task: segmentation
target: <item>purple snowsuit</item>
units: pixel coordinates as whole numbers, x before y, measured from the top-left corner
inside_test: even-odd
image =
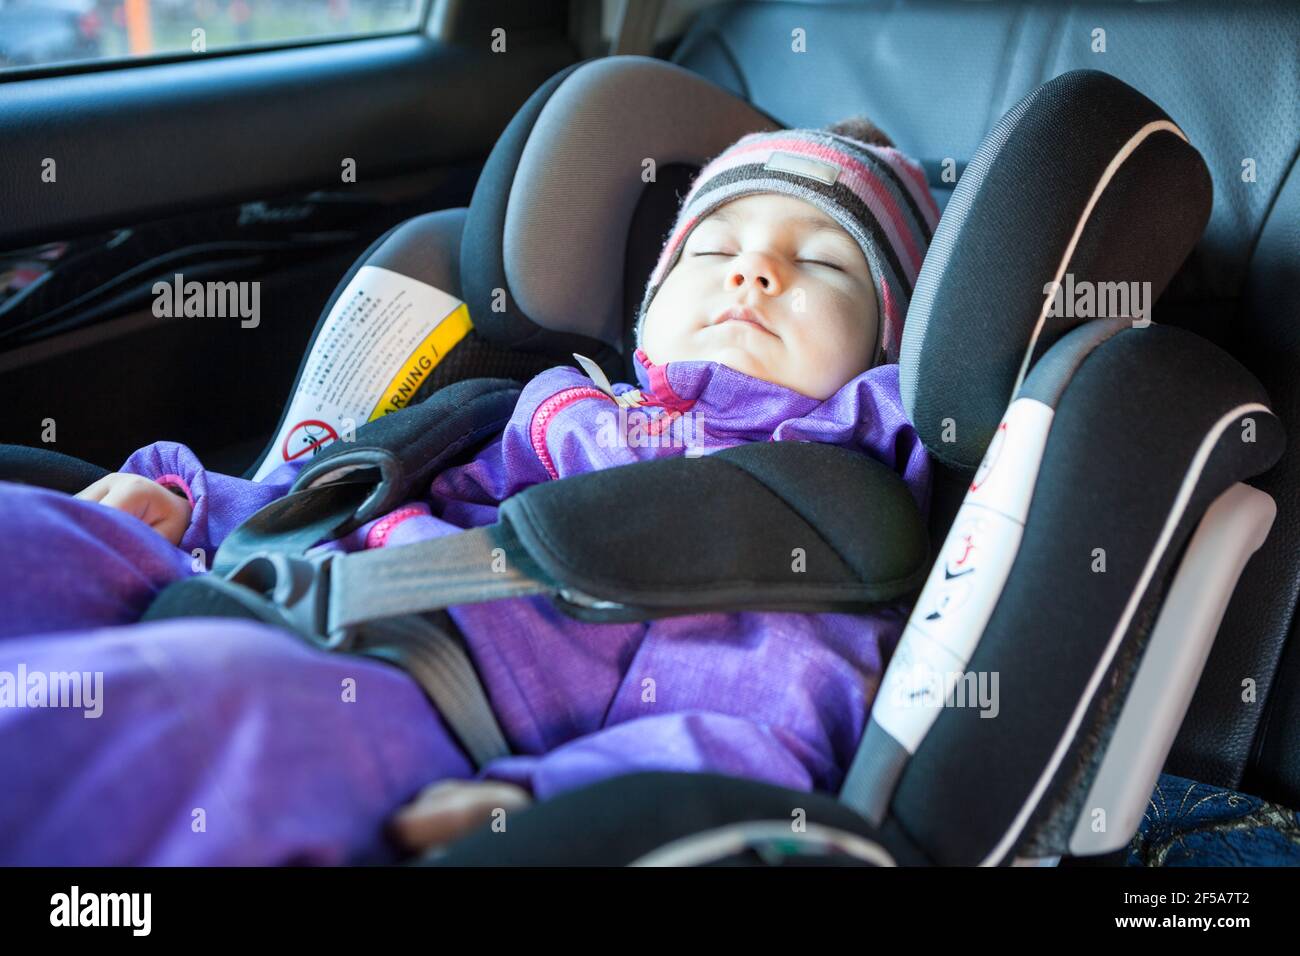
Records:
[[[435,779],[485,777],[517,782],[540,799],[614,775],[646,769],[720,772],[806,790],[837,790],[864,728],[880,677],[905,622],[907,607],[896,605],[871,614],[717,613],[633,623],[591,624],[569,618],[538,596],[449,608],[464,636],[512,752],[476,772],[416,683],[395,667],[372,659],[317,650],[281,630],[250,622],[205,618],[133,624],[162,586],[195,572],[194,548],[210,557],[231,529],[290,487],[301,463],[288,462],[259,483],[207,471],[185,445],[159,441],[132,454],[121,469],[183,488],[194,503],[191,525],[177,548],[131,515],[60,493],[0,482],[0,673],[103,672],[99,716],[64,708],[6,705],[0,695],[0,864],[330,863],[388,857],[381,826],[393,810]],[[619,418],[617,404],[574,367],[548,369],[526,385],[507,428],[471,461],[438,475],[427,496],[322,547],[344,550],[404,544],[495,521],[498,502],[530,485],[611,466],[768,440],[819,441],[861,450],[897,469],[925,512],[930,479],[927,455],[901,408],[896,364],[869,369],[823,402],[708,361],[653,365],[638,351],[637,377],[645,404]],[[672,554],[646,554],[646,561],[672,560]]]

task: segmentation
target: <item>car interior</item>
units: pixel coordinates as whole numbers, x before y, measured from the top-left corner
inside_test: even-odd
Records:
[[[528,809],[502,840],[485,829],[418,863],[429,865],[1240,865],[1300,864],[1300,642],[1293,638],[1300,595],[1300,459],[1287,435],[1300,410],[1300,7],[1286,1],[809,0],[429,0],[411,30],[0,70],[0,479],[75,492],[159,437],[187,443],[211,470],[258,478],[285,448],[327,323],[367,266],[401,273],[467,305],[467,325],[398,410],[357,428],[358,445],[306,437],[312,456],[284,506],[230,537],[207,580],[164,592],[150,616],[251,615],[335,647],[337,627],[522,593],[545,594],[580,620],[632,620],[721,608],[859,609],[919,592],[911,622],[968,651],[959,663],[1036,689],[1005,701],[1002,721],[951,708],[924,723],[883,700],[929,652],[925,636],[903,639],[841,792],[805,794],[725,775],[648,772],[597,782]],[[851,115],[866,115],[921,164],[942,214],[909,310],[900,369],[904,401],[937,468],[932,507],[924,516],[885,477],[807,448],[716,454],[711,462],[653,462],[536,486],[509,500],[491,534],[418,552],[424,577],[397,590],[394,567],[340,558],[323,613],[321,566],[300,560],[307,544],[348,532],[428,482],[428,455],[451,461],[501,425],[527,379],[580,353],[612,381],[633,381],[634,312],[683,193],[710,156],[750,130],[822,127]],[[734,506],[630,526],[617,537],[581,517],[709,466]],[[1067,268],[1076,279],[1147,282],[1154,293],[1150,321],[1079,318],[1045,326],[1043,296]],[[156,287],[182,271],[187,278],[260,283],[259,315],[250,323],[159,315]],[[757,574],[742,548],[756,522],[786,552],[808,526],[849,568],[790,590]],[[477,759],[505,747],[488,708],[445,703],[483,694],[450,640],[453,668],[420,681]],[[953,547],[974,533],[990,537],[990,583],[959,613],[940,603]],[[684,533],[704,521],[712,544],[652,580],[623,559],[631,542]],[[521,574],[462,580],[449,571],[502,546]],[[812,822],[802,841],[777,826],[798,805]],[[1098,534],[1115,541],[1104,576],[1089,570]],[[702,576],[715,586],[686,597],[685,581]],[[653,180],[627,173],[655,155]],[[955,442],[943,433],[951,415],[964,423]]]

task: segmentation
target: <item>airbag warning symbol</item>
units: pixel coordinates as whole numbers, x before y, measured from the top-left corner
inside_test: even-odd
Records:
[[[306,420],[294,425],[286,434],[282,449],[283,460],[287,462],[309,454],[313,456],[322,448],[338,438],[338,434],[329,423],[319,420]]]

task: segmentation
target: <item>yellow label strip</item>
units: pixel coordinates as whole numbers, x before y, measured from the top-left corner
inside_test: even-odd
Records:
[[[420,385],[442,359],[472,328],[467,306],[463,303],[441,320],[405,361],[401,369],[384,390],[382,398],[367,420],[372,421],[406,406]]]

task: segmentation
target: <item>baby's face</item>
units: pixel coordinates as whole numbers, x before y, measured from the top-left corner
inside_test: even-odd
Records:
[[[741,197],[718,207],[691,232],[675,265],[661,284],[646,315],[641,348],[655,364],[686,360],[716,361],[744,373],[825,400],[874,363],[879,313],[869,267],[862,249],[834,219],[802,199],[765,192]],[[751,320],[728,313],[728,309],[751,309]]]

